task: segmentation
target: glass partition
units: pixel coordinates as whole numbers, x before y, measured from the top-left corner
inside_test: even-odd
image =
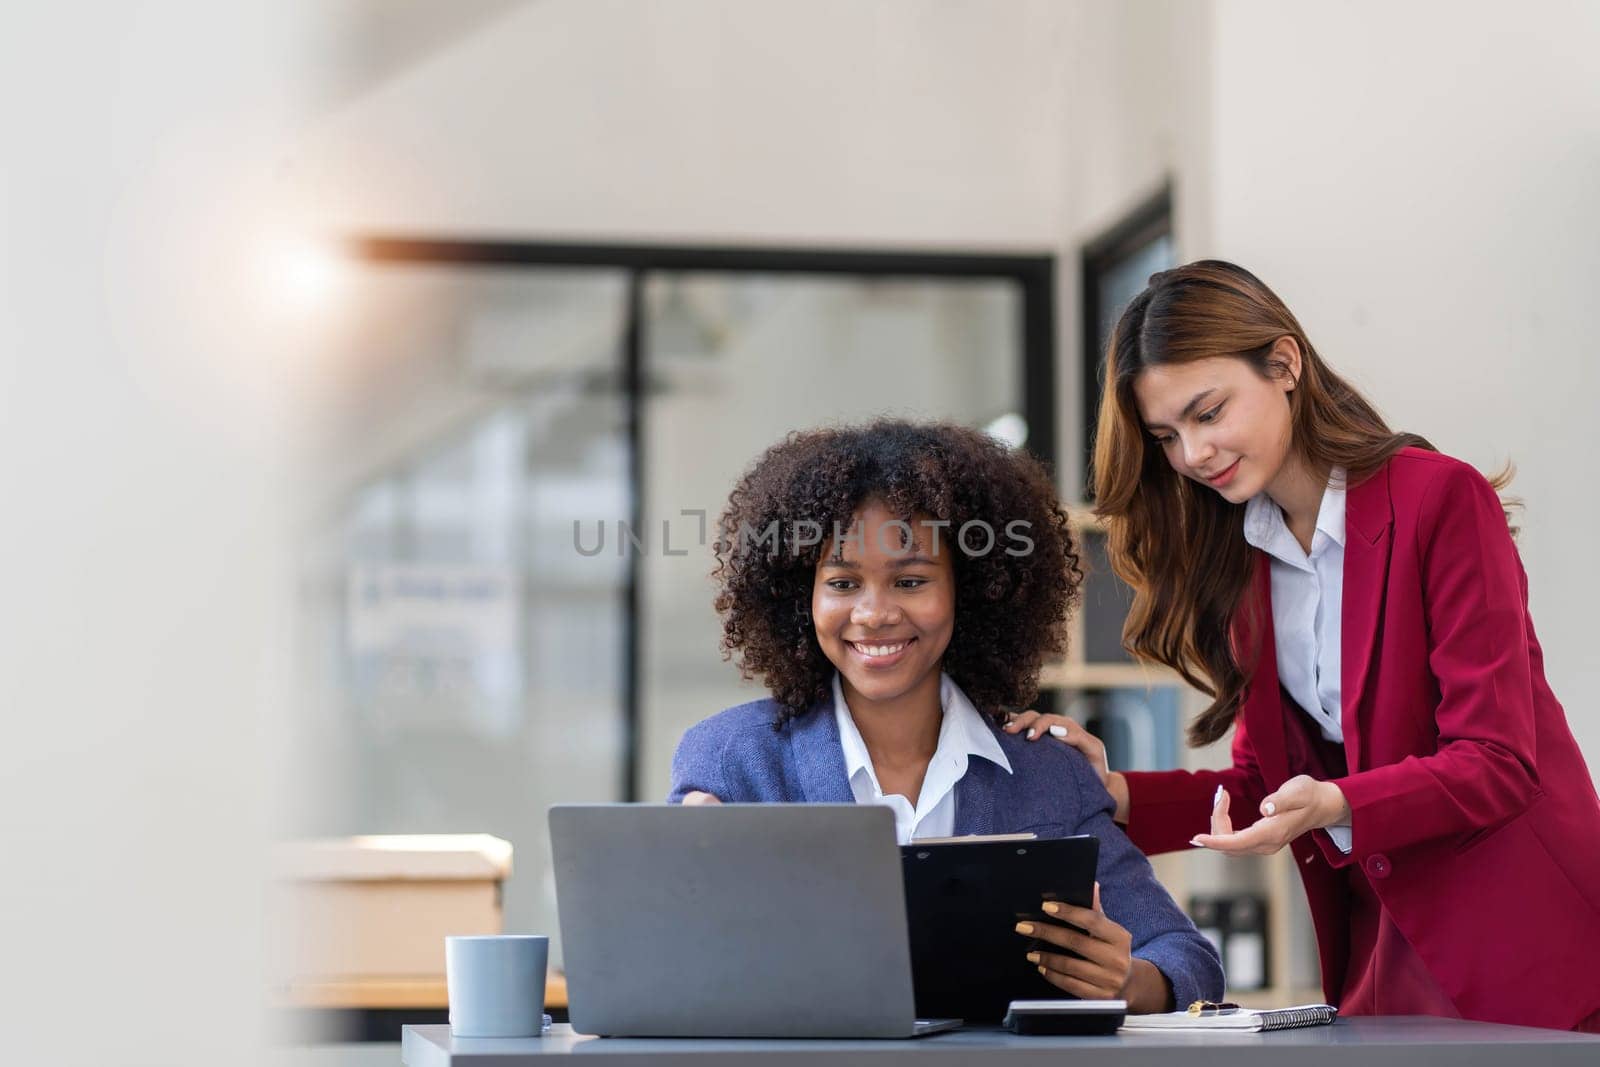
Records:
[[[621,366],[627,280],[620,272],[388,265],[365,268],[358,283],[349,365],[382,368],[355,389],[338,434],[335,487],[327,516],[314,533],[304,601],[320,635],[310,659],[326,708],[313,728],[342,804],[307,820],[307,834],[489,832],[513,843],[514,871],[503,906],[508,931],[556,929],[545,818],[551,803],[622,800],[628,569],[617,554],[574,551],[574,521],[628,513],[632,494]]]

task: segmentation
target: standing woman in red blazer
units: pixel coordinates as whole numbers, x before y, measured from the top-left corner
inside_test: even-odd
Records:
[[[1312,908],[1326,995],[1347,1014],[1427,1014],[1566,1029],[1600,1030],[1600,798],[1545,673],[1527,605],[1527,581],[1495,486],[1467,464],[1438,453],[1419,436],[1392,433],[1372,406],[1324,363],[1287,307],[1251,273],[1229,263],[1204,261],[1157,274],[1121,317],[1109,345],[1094,461],[1096,506],[1108,527],[1112,566],[1135,590],[1124,642],[1139,658],[1170,666],[1214,699],[1188,730],[1191,745],[1209,745],[1233,730],[1232,767],[1221,771],[1109,772],[1102,744],[1068,719],[1025,713],[1008,727],[1038,739],[1050,733],[1083,750],[1100,772],[1133,841],[1148,853],[1200,846],[1232,854],[1292,851]]]

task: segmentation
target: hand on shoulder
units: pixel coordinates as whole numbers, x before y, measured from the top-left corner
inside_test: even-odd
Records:
[[[1049,736],[1078,750],[1084,756],[1101,782],[1116,802],[1115,822],[1126,824],[1129,817],[1129,799],[1125,781],[1121,773],[1109,771],[1104,743],[1069,717],[1058,715],[1045,715],[1033,710],[1012,714],[1002,729],[1013,735],[1020,734],[1029,742],[1037,741]]]

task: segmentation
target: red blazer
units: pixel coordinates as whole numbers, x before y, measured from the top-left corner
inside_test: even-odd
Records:
[[[1481,474],[1457,459],[1407,448],[1347,495],[1342,618],[1342,723],[1349,774],[1336,780],[1352,808],[1353,850],[1343,855],[1321,831],[1303,835],[1291,844],[1316,926],[1325,994],[1335,998],[1343,987],[1348,951],[1347,887],[1339,867],[1360,862],[1384,908],[1465,1018],[1566,1029],[1600,1009],[1600,798],[1560,706],[1545,680],[1542,654],[1527,608],[1527,580],[1496,494]],[[1235,729],[1232,768],[1218,772],[1129,772],[1130,838],[1148,853],[1185,848],[1191,835],[1208,830],[1212,796],[1219,783],[1228,789],[1236,829],[1255,821],[1261,799],[1306,766],[1284,716],[1305,714],[1281,698],[1270,626],[1268,558],[1258,552],[1257,594],[1269,624]]]

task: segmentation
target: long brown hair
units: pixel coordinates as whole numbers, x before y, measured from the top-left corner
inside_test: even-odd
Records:
[[[1350,485],[1370,476],[1403,447],[1434,448],[1418,435],[1392,432],[1369,402],[1326,365],[1286,305],[1253,274],[1226,261],[1206,260],[1155,274],[1121,315],[1108,345],[1092,472],[1096,509],[1107,525],[1111,567],[1135,592],[1124,630],[1124,646],[1139,659],[1165,664],[1213,699],[1188,730],[1190,745],[1200,747],[1227,733],[1241,705],[1260,649],[1261,630],[1250,592],[1256,556],[1243,537],[1244,505],[1232,503],[1174,471],[1159,446],[1144,429],[1135,401],[1134,380],[1148,367],[1222,356],[1244,359],[1262,377],[1282,379],[1289,369],[1271,355],[1280,338],[1292,337],[1302,353],[1300,374],[1289,396],[1293,448],[1309,470],[1345,469]]]

